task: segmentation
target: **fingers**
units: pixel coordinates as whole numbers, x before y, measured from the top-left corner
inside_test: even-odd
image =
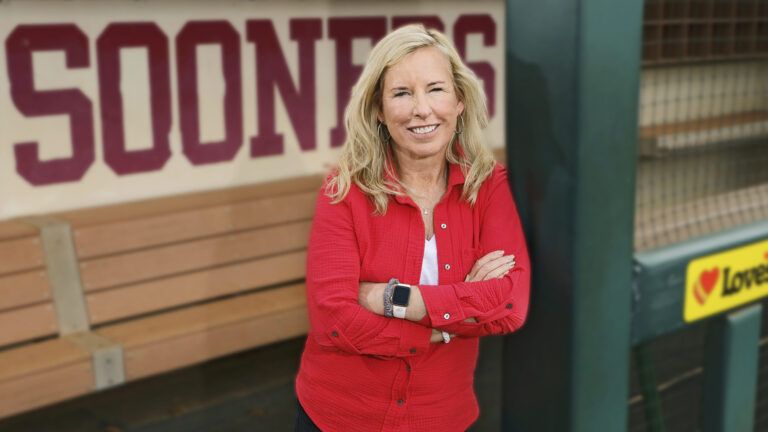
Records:
[[[475,274],[473,280],[478,281],[486,280],[502,276],[514,266],[514,255],[507,255],[492,260],[481,266]]]
[[[515,263],[514,261],[514,257],[512,257],[512,260],[508,262],[502,264],[487,273],[485,277],[481,280],[488,280],[502,277],[509,273],[509,271],[513,268]]]
[[[484,280],[477,277],[477,273],[484,267],[489,265],[493,265],[493,262],[498,259],[504,257],[504,250],[498,250],[489,253],[483,256],[477,260],[467,276],[464,280],[466,282],[471,282],[480,280]]]
[[[440,330],[432,329],[432,334],[430,338],[430,343],[444,343],[444,341],[442,333]],[[452,339],[456,337],[456,335],[454,334],[449,334],[450,338]]]
[[[475,276],[480,268],[484,266],[487,263],[493,260],[498,258],[503,257],[504,251],[502,250],[498,250],[489,253],[477,260],[467,277],[465,281],[470,281],[477,280]]]

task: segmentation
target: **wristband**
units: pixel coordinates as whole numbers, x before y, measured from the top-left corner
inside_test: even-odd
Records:
[[[451,339],[451,337],[449,333],[444,331],[441,331],[444,343],[450,343]]]
[[[396,278],[391,278],[387,284],[384,290],[383,296],[384,312],[384,316],[390,318],[394,317],[394,310],[393,306],[392,299],[394,288],[399,282]]]

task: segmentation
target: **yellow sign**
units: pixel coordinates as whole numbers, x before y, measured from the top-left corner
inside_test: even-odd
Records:
[[[686,322],[691,322],[753,301],[768,295],[768,239],[756,243],[693,260],[688,265],[686,273],[686,287],[684,309],[684,318]]]

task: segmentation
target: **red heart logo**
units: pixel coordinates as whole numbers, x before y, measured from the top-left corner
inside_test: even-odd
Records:
[[[719,275],[719,268],[715,267],[710,270],[706,271],[702,271],[700,275],[699,280],[704,290],[707,294],[711,293],[718,279]]]

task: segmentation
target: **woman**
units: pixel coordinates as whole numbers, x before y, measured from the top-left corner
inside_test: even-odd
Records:
[[[529,262],[521,228],[504,169],[495,163],[480,133],[487,123],[486,99],[474,74],[464,65],[445,35],[413,24],[392,32],[375,46],[353,92],[345,116],[347,137],[337,169],[329,176],[319,195],[308,249],[307,288],[310,329],[296,382],[299,405],[296,430],[351,431],[463,431],[479,416],[473,388],[473,378],[478,350],[478,336],[505,334],[520,329],[526,317],[529,295]]]

